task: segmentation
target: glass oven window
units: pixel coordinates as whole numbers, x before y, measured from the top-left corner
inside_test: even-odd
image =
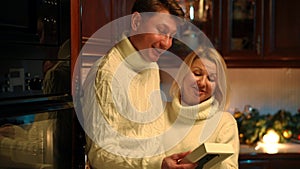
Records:
[[[20,169],[44,169],[67,168],[71,168],[72,153],[72,131],[71,127],[72,109],[68,109],[66,110],[55,111],[49,112],[45,112],[37,114],[33,114],[6,118],[1,118],[0,121],[0,168],[5,169],[17,168]]]

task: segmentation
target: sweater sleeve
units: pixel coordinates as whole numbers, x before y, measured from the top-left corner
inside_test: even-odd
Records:
[[[223,124],[218,132],[218,136],[216,141],[219,143],[222,143],[231,144],[234,150],[234,154],[222,162],[220,165],[214,166],[215,169],[238,169],[238,164],[239,148],[240,144],[239,143],[238,130],[236,121],[230,113],[226,112],[224,112],[223,117],[224,115],[222,124]]]
[[[126,107],[127,103],[126,95],[122,89],[111,86],[113,85],[118,86],[118,83],[123,83],[116,81],[112,84],[113,79],[113,75],[107,71],[102,70],[97,73],[95,84],[91,83],[91,85],[94,90],[95,95],[94,99],[89,98],[85,99],[85,103],[84,108],[87,112],[85,118],[90,120],[84,122],[89,126],[84,126],[93,131],[88,131],[86,139],[87,143],[86,149],[89,163],[93,169],[106,168],[112,168],[116,169],[120,168],[149,169],[156,169],[160,168],[164,154],[138,158],[132,158],[124,155],[124,152],[117,152],[122,151],[121,148],[125,148],[125,150],[131,150],[135,151],[139,145],[138,144],[130,144],[130,142],[123,141],[118,137],[126,136],[130,137],[141,136],[145,136],[142,134],[155,134],[159,133],[159,129],[154,130],[152,126],[157,127],[155,124],[161,124],[161,120],[146,128],[147,125],[135,123],[123,117],[119,112],[115,105],[115,100],[118,100],[118,107],[128,110]],[[149,129],[153,129],[150,133],[146,133]],[[94,95],[91,92],[90,95]],[[88,88],[92,87],[87,86]]]
[[[94,142],[89,139],[87,141],[88,145],[88,162],[93,169],[104,169],[108,168],[119,169],[157,169],[161,168],[162,160],[165,156],[163,154],[151,157],[141,158],[131,158],[119,155],[114,154],[105,150],[98,146]]]

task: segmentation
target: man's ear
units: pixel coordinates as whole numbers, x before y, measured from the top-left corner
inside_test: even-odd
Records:
[[[137,31],[141,22],[141,18],[142,20],[141,15],[139,12],[134,12],[131,17],[131,28],[133,31]]]

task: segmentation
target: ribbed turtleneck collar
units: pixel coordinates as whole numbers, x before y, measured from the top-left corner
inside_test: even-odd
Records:
[[[214,114],[218,112],[218,109],[219,105],[217,101],[213,98],[215,97],[211,97],[211,98],[199,104],[192,106],[182,106],[179,100],[179,98],[174,98],[172,102],[172,106],[174,110],[177,110],[177,116],[179,113],[179,117],[186,118],[186,119],[203,120],[211,118]]]
[[[125,36],[127,35],[123,35],[123,38],[116,47],[120,52],[122,56],[130,68],[131,67],[133,70],[138,71],[139,71],[146,68],[153,67],[157,67],[157,63],[155,62],[149,62],[143,59],[139,52],[136,50],[130,41],[128,37]]]

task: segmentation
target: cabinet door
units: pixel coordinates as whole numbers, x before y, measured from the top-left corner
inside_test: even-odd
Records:
[[[82,57],[78,59],[78,66],[82,62],[82,66],[87,68],[81,71],[85,72],[83,74],[87,73],[91,65],[98,59],[108,52],[115,42],[117,38],[116,34],[119,35],[118,33],[125,30],[120,29],[125,27],[121,25],[116,26],[116,22],[113,23],[111,22],[119,18],[130,14],[132,6],[135,1],[123,0],[109,0],[111,1],[103,0],[83,0],[81,3],[81,18],[79,26],[81,27],[80,37],[79,38],[81,42],[81,53]]]
[[[103,0],[92,0],[90,1],[84,0],[81,7],[82,11],[81,20],[81,25],[82,31],[81,33],[83,42],[87,40],[90,37],[99,29],[107,23],[112,20],[111,9],[111,1]]]
[[[263,23],[262,16],[263,0],[227,0],[223,2],[223,18],[222,39],[222,49],[221,51],[229,67],[251,66],[253,63],[253,61],[261,60],[263,55],[262,49],[263,41],[262,42],[263,34]]]
[[[134,2],[135,1],[117,0],[109,0],[111,1],[103,0],[83,0],[82,3],[82,13],[81,20],[82,32],[82,36],[83,40],[86,40],[91,36],[99,29],[106,24],[118,18],[123,16],[128,15],[131,13],[131,8]]]
[[[181,5],[186,13],[186,17],[196,26],[202,31],[205,33],[205,34],[210,40],[215,47],[216,49],[220,50],[221,48],[221,38],[220,40],[221,34],[221,0],[195,0],[193,1],[186,1],[182,4]]]
[[[300,13],[296,11],[300,4],[300,1],[296,0],[292,0],[288,2],[281,0],[225,0],[223,4],[223,23],[224,27],[222,29],[222,49],[221,51],[227,63],[228,67],[286,67],[300,67]]]
[[[265,10],[266,8],[265,18],[266,22],[265,31],[265,58],[272,60],[280,60],[283,62],[293,62],[299,65],[300,55],[300,14],[298,10],[300,4],[300,0],[291,0],[287,1],[283,0],[266,0],[266,4]]]

